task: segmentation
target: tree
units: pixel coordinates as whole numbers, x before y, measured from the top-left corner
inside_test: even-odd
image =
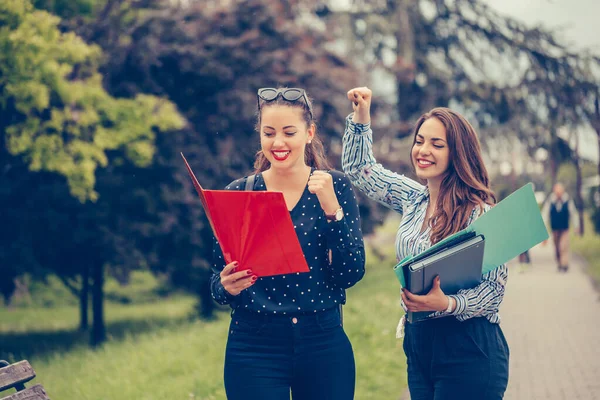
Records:
[[[600,85],[595,86],[590,89],[584,101],[584,113],[598,137],[598,147],[600,152]],[[595,202],[592,214],[592,219],[595,231],[600,234],[600,209]],[[598,173],[600,177],[600,159],[598,165]],[[600,185],[598,189],[597,195],[600,199]]]
[[[57,27],[59,19],[43,11],[35,11],[29,1],[11,0],[0,5],[0,17],[5,27],[0,32],[0,44],[3,49],[0,59],[0,73],[2,129],[6,136],[5,145],[11,154],[25,156],[32,170],[45,170],[62,174],[67,178],[71,193],[82,201],[98,198],[94,188],[94,174],[98,166],[107,166],[107,150],[124,149],[128,158],[140,166],[148,165],[154,152],[152,142],[155,136],[155,129],[166,130],[183,126],[183,122],[170,102],[151,96],[140,94],[133,99],[119,99],[111,97],[102,87],[101,75],[97,71],[101,53],[97,46],[89,46],[73,33],[60,33]]]
[[[81,202],[84,210],[93,207],[88,201],[98,201],[98,193],[95,189],[96,177],[100,167],[108,167],[111,160],[122,160],[137,168],[149,165],[155,152],[154,141],[158,132],[181,128],[184,121],[170,101],[141,93],[129,98],[114,98],[102,86],[102,77],[98,70],[102,54],[98,46],[88,45],[74,33],[61,33],[58,28],[59,19],[44,11],[34,10],[29,0],[9,0],[0,4],[0,45],[3,50],[0,55],[0,131],[3,148],[0,160],[3,171],[2,180],[7,179],[7,172],[15,165],[20,173],[13,187],[29,180],[30,176],[22,173],[24,166],[30,170],[56,173],[65,178],[70,194]],[[104,258],[92,258],[97,252],[82,253],[76,265],[59,264],[58,254],[75,254],[81,251],[102,247],[91,243],[104,243],[96,240],[81,239],[91,246],[78,248],[79,241],[72,237],[54,236],[58,250],[50,251],[45,241],[40,248],[35,236],[18,226],[22,236],[3,233],[10,240],[4,244],[9,249],[12,243],[19,252],[9,251],[3,253],[9,263],[21,263],[20,272],[42,265],[56,268],[59,275],[68,277],[80,274],[79,267],[88,268],[93,281],[92,298],[94,324],[92,334],[92,344],[100,344],[104,339],[103,292]],[[17,193],[22,195],[19,209],[26,210],[30,199],[35,199],[30,186]],[[92,234],[93,213],[89,212],[81,227],[83,233]],[[14,194],[5,192],[2,202],[15,206]],[[39,212],[40,219],[34,223],[48,222],[48,218]],[[64,229],[56,234],[73,231],[67,222]],[[18,258],[18,254],[30,254],[25,258]],[[30,205],[39,208],[43,202]],[[74,239],[66,244],[65,239]]]

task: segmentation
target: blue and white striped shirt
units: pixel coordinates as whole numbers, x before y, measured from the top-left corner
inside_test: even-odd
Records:
[[[370,198],[402,214],[402,219],[396,235],[396,256],[399,261],[409,255],[419,254],[431,246],[430,238],[431,228],[422,229],[429,201],[429,191],[427,187],[402,175],[389,171],[375,161],[372,149],[373,138],[370,124],[359,124],[352,122],[352,114],[346,118],[346,126],[343,142],[342,161],[343,169],[353,184]],[[502,301],[508,276],[508,269],[504,264],[482,276],[482,282],[475,288],[460,291],[455,295],[449,296],[456,300],[456,308],[452,313],[460,322],[475,317],[483,316],[493,323],[500,323],[499,308]],[[473,222],[480,214],[480,207],[474,207],[468,224]],[[490,205],[484,205],[484,212],[490,209]],[[444,314],[440,312],[432,316]],[[407,310],[403,303],[402,307]]]

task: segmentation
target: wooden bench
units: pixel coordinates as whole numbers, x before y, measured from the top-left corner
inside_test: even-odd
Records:
[[[0,359],[0,400],[50,400],[44,389],[39,383],[26,389],[24,384],[34,379],[36,375],[30,363],[25,360],[12,364]],[[3,394],[3,392],[14,388],[17,393],[9,393]]]

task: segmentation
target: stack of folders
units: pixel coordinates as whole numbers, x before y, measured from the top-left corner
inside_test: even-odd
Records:
[[[417,257],[402,267],[406,281],[406,288],[412,293],[422,295],[426,294],[431,290],[434,278],[439,275],[442,292],[446,294],[455,294],[462,289],[469,289],[475,287],[481,282],[485,240],[483,235],[476,235],[474,231],[468,234],[462,235],[454,241],[449,242],[435,251],[423,257]],[[430,317],[433,312],[407,312],[407,320],[412,323]]]
[[[482,276],[546,239],[549,235],[541,215],[533,189],[533,185],[528,183],[497,204],[464,229],[442,240],[420,254],[407,256],[396,264],[394,271],[401,285],[416,294],[425,294],[431,289],[434,275],[440,275],[441,287],[445,294],[455,294],[459,290],[475,287],[481,280]],[[409,322],[417,321],[431,315],[430,311],[423,313],[408,313],[407,317]]]

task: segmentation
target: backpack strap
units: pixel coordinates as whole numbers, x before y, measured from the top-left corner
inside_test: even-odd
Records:
[[[256,175],[254,174],[249,176],[248,175],[245,186],[245,191],[253,191],[254,187],[254,183]]]

